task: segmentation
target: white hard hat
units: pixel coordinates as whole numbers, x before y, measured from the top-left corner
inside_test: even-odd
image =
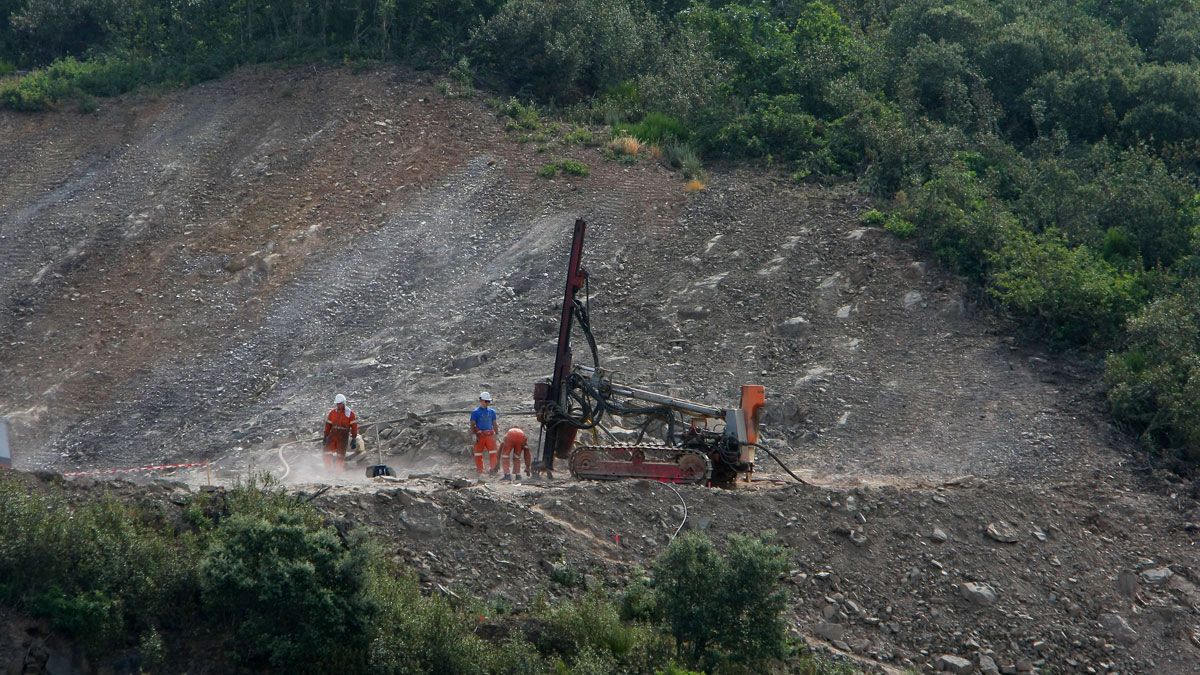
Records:
[[[486,391],[482,391],[479,396],[479,399],[483,401],[490,402],[492,401],[492,397],[490,393]]]
[[[340,404],[345,404],[347,400],[344,394],[337,394],[334,401],[335,405]]]

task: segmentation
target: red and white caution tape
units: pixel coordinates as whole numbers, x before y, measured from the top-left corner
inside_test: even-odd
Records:
[[[110,475],[158,471],[175,469],[203,467],[208,465],[208,462],[194,462],[189,463],[154,465],[131,468],[121,468],[101,469],[88,471],[66,472],[62,474],[65,477],[95,475]]]

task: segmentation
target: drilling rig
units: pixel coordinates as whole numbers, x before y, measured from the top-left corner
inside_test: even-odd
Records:
[[[615,382],[611,372],[601,367],[599,352],[592,332],[587,271],[582,265],[583,243],[587,225],[581,218],[575,222],[560,319],[553,376],[534,385],[534,408],[542,428],[539,469],[552,477],[556,459],[567,461],[571,474],[579,479],[612,480],[639,478],[664,482],[732,486],[741,475],[749,482],[758,445],[758,415],[765,402],[765,388],[760,385],[742,385],[739,405],[725,409]],[[633,419],[639,431],[633,443],[577,443],[579,432],[585,431],[597,442],[600,431],[610,435],[604,422],[612,416],[627,424]],[[593,365],[574,364],[570,340],[576,324],[584,336]]]

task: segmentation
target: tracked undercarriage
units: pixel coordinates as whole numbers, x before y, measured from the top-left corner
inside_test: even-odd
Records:
[[[638,478],[656,480],[663,482],[705,484],[712,478],[712,462],[705,454],[697,450],[661,445],[639,444],[635,445],[583,445],[574,447],[569,457],[569,465],[572,475],[579,479],[600,480],[617,480],[625,478]]]

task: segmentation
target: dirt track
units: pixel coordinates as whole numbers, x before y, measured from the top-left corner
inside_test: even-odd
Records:
[[[1133,598],[1116,594],[1118,573],[1171,564],[1178,582],[1200,583],[1195,533],[1183,525],[1200,519],[1188,485],[1165,485],[1130,470],[1130,444],[1104,417],[1087,367],[1011,345],[955,279],[925,264],[908,245],[857,222],[868,203],[851,190],[796,185],[779,176],[716,168],[707,190],[687,195],[678,175],[647,159],[629,167],[606,159],[594,148],[518,144],[481,100],[446,99],[410,73],[256,69],[185,91],[106,102],[98,114],[0,115],[0,412],[14,421],[18,466],[70,470],[213,458],[228,472],[277,464],[277,445],[312,433],[334,392],[344,391],[366,419],[391,418],[433,406],[466,407],[481,387],[496,393],[501,411],[527,406],[532,381],[548,375],[570,223],[580,215],[591,222],[585,254],[602,357],[634,383],[717,404],[730,404],[741,382],[756,381],[769,388],[768,434],[799,473],[833,489],[687,494],[712,513],[715,534],[774,528],[799,551],[797,628],[811,635],[826,604],[847,633],[835,641],[861,655],[891,654],[891,663],[933,664],[937,650],[973,654],[969,635],[1014,664],[1023,657],[1070,669],[1069,661],[1136,672],[1183,672],[1200,658],[1196,599],[1191,591],[1154,587]],[[673,495],[647,500],[631,486],[586,486],[452,490],[463,499],[490,499],[532,527],[573,525],[595,541],[556,535],[588,565],[617,554],[604,549],[610,531],[644,518],[656,543],[621,554],[643,564],[662,542]],[[454,429],[447,421],[396,431],[393,462],[460,471]],[[848,486],[869,485],[865,549],[837,532]],[[1003,590],[985,616],[964,611],[952,584],[988,579]],[[582,159],[593,171],[587,178],[538,179],[536,169],[558,155]],[[990,545],[980,529],[1000,517],[1020,522],[1023,544]],[[1098,623],[1104,613],[1121,613],[1143,637],[1123,645]],[[950,489],[950,506],[931,506],[932,487],[967,474],[984,480]],[[429,578],[495,591],[489,582],[445,570]],[[540,549],[513,561],[535,579]],[[926,531],[940,522],[953,540],[933,547]],[[832,592],[812,576],[831,569],[840,581]],[[845,613],[846,597],[865,607],[862,623]],[[892,631],[879,614],[887,605],[901,630]],[[418,565],[416,544],[396,533]],[[567,506],[529,508],[551,498]],[[516,537],[506,525],[488,536]],[[1030,539],[1035,524],[1050,540]]]

